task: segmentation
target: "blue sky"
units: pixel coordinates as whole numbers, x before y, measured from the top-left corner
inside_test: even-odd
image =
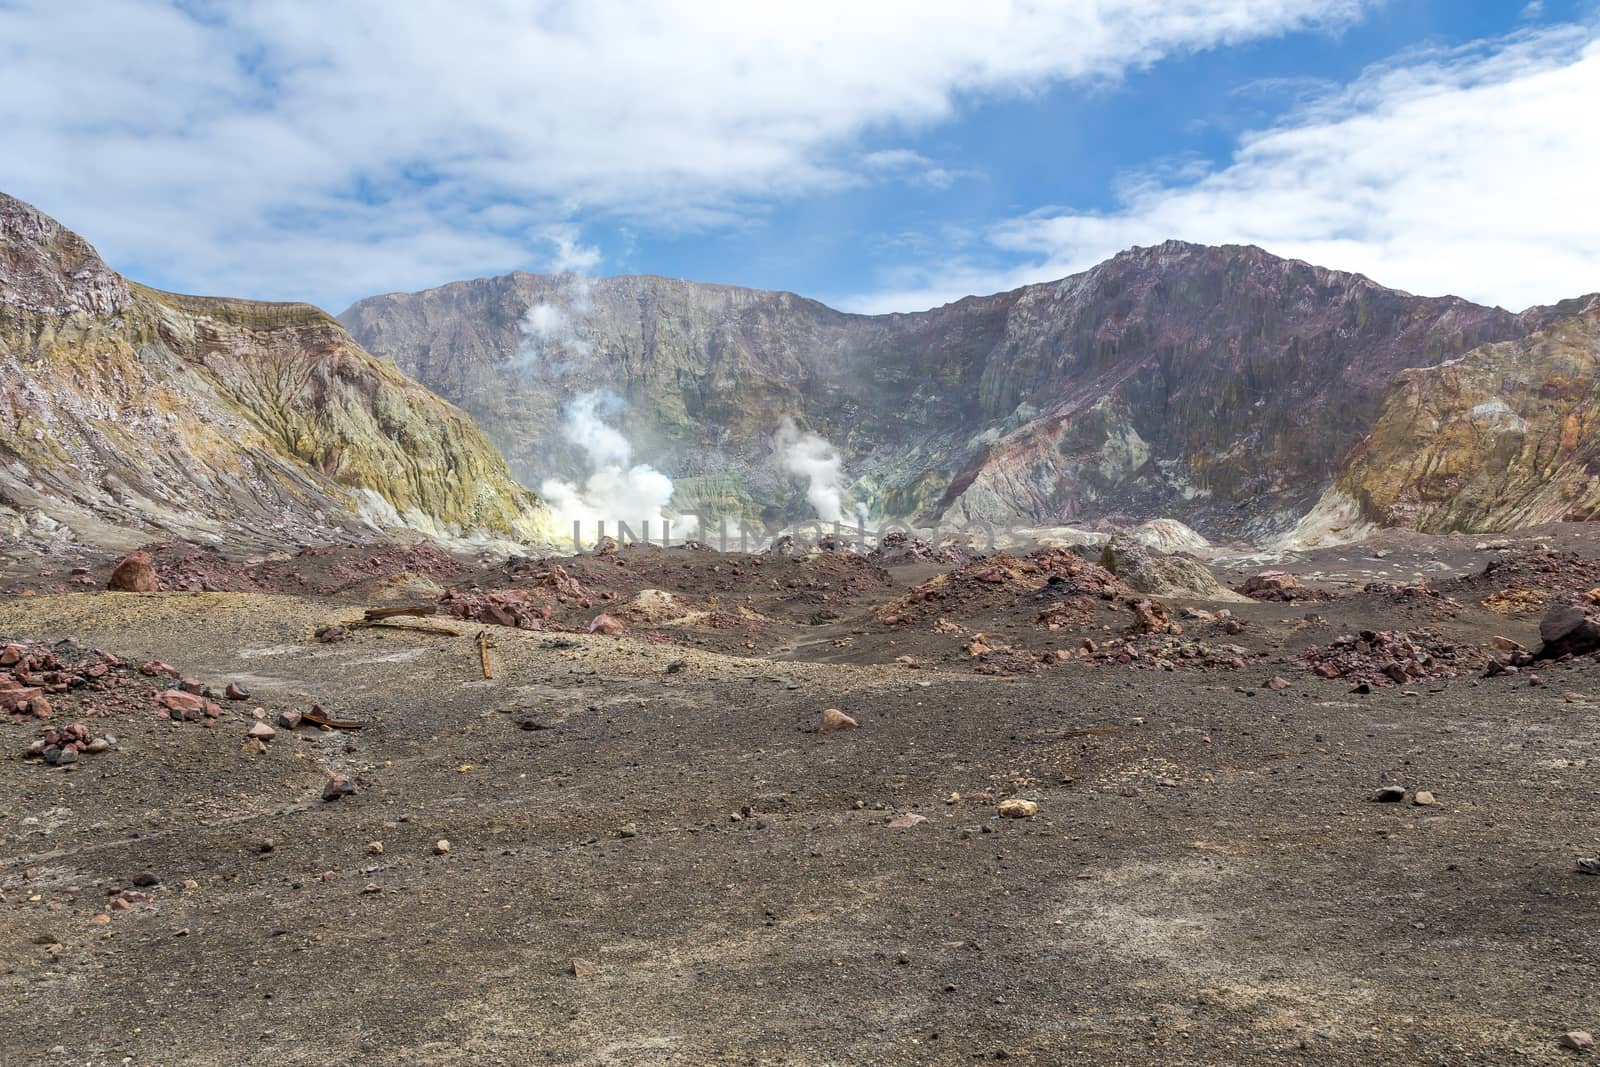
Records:
[[[1435,0],[1135,0],[784,6],[662,2],[315,4],[276,0],[244,7],[142,0],[76,6],[0,0],[0,188],[36,204],[87,236],[123,273],[166,289],[317,302],[336,311],[360,296],[518,269],[648,273],[795,291],[853,310],[909,310],[1078,271],[1121,248],[1168,238],[1250,242],[1421,293],[1451,292],[1513,308],[1600,289],[1600,232],[1588,191],[1600,165],[1589,133],[1600,94],[1600,15],[1593,0],[1494,3]]]
[[[957,122],[884,142],[907,146],[961,176],[942,189],[916,183],[847,191],[779,205],[756,225],[717,234],[629,236],[596,230],[593,237],[619,253],[613,266],[621,270],[736,281],[754,287],[787,289],[845,303],[891,276],[910,254],[937,254],[952,243],[940,235],[951,228],[977,234],[994,219],[1023,215],[1049,205],[1094,212],[1115,209],[1117,182],[1126,172],[1195,164],[1225,165],[1241,134],[1274,124],[1310,95],[1354,82],[1365,68],[1420,47],[1453,47],[1546,24],[1587,18],[1593,4],[1548,3],[1532,14],[1525,3],[1418,1],[1381,5],[1360,21],[1334,32],[1304,32],[1162,61],[1105,86],[1058,85],[1035,98],[967,101]],[[992,248],[979,261],[999,269],[1016,259]],[[1583,285],[1600,289],[1600,275]]]

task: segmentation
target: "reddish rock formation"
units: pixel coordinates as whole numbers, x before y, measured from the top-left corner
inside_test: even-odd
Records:
[[[142,549],[129,554],[119,562],[108,582],[107,589],[113,591],[144,593],[159,591],[159,586],[150,555]]]

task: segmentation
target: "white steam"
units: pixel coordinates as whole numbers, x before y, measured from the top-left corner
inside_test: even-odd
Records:
[[[555,291],[549,299],[538,301],[528,308],[519,324],[520,341],[517,359],[527,369],[544,369],[559,376],[571,369],[575,360],[588,358],[593,348],[587,334],[587,320],[592,309],[593,279],[589,275],[600,263],[599,249],[579,243],[577,227],[561,224],[547,229],[542,236],[556,246],[548,269],[559,276]]]
[[[774,446],[779,463],[789,473],[805,479],[807,484],[806,497],[820,520],[831,523],[842,522],[845,516],[845,494],[846,484],[840,454],[826,439],[813,432],[799,430],[792,419],[785,418],[774,437]],[[865,523],[866,509],[863,504],[855,509],[857,519]]]
[[[559,375],[569,371],[577,360],[585,360],[591,355],[592,346],[587,336],[587,320],[592,308],[593,280],[584,275],[568,274],[561,277],[559,290],[561,301],[548,300],[537,302],[528,308],[519,324],[520,342],[516,360],[528,370],[541,369]]]
[[[604,419],[623,410],[621,399],[603,389],[580,394],[565,408],[562,424],[562,435],[584,452],[590,472],[581,486],[561,479],[545,479],[540,488],[562,530],[578,522],[587,533],[598,533],[598,524],[603,521],[614,534],[617,523],[626,523],[634,534],[644,536],[643,522],[649,521],[651,537],[658,539],[666,532],[667,512],[673,493],[673,479],[647,464],[630,465],[633,447],[623,434]],[[688,534],[695,528],[691,516],[673,520],[673,534]]]

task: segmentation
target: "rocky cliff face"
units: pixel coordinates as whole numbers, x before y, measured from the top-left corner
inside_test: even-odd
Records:
[[[574,470],[577,457],[558,433],[558,412],[567,398],[596,387],[616,391],[628,407],[624,428],[657,464],[678,477],[679,505],[806,512],[800,493],[771,460],[771,434],[783,416],[792,416],[834,442],[846,459],[853,495],[880,516],[953,517],[1034,524],[1172,514],[1213,537],[1265,538],[1285,531],[1317,500],[1349,448],[1372,426],[1387,382],[1402,368],[1433,365],[1488,342],[1518,338],[1551,320],[1549,308],[1518,315],[1452,298],[1426,299],[1383,288],[1365,278],[1278,258],[1252,247],[1169,244],[1128,251],[1079,276],[913,314],[855,317],[791,295],[636,276],[587,281],[517,274],[362,300],[340,317],[360,341],[474,415],[525,481]]]
[[[10,535],[68,536],[117,547],[163,535],[259,546],[372,536],[384,531],[462,538],[529,538],[543,532],[543,505],[510,478],[504,461],[468,418],[360,347],[335,320],[311,306],[177,296],[129,283],[106,265],[85,241],[30,206],[0,193],[0,526]]]
[[[1296,541],[1314,543],[1358,538],[1376,527],[1401,526],[1434,533],[1497,531],[1554,521],[1600,517],[1600,327],[1600,298],[1550,308],[1563,319],[1520,340],[1487,345],[1435,367],[1404,371],[1393,380],[1372,430],[1348,456],[1335,482],[1295,531]]]

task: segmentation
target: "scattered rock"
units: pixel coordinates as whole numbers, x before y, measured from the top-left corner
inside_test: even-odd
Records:
[[[161,878],[151,871],[145,870],[137,874],[132,880],[132,884],[137,887],[144,888],[156,886],[161,883]]]
[[[143,550],[138,550],[124,557],[117,565],[107,584],[107,590],[114,591],[142,593],[155,592],[160,589],[150,554]]]
[[[1589,1051],[1595,1049],[1595,1039],[1589,1031],[1575,1030],[1563,1034],[1561,1041],[1562,1046],[1573,1051]]]
[[[435,855],[443,855],[448,854],[451,850],[451,842],[447,839],[441,838],[434,843],[433,850]]]
[[[1580,873],[1588,875],[1595,875],[1600,876],[1600,858],[1580,858],[1575,861],[1576,870]]]
[[[1275,690],[1281,690],[1289,688],[1291,683],[1280,676],[1274,676],[1265,683],[1265,687]]]
[[[629,839],[637,837],[638,833],[637,823],[633,822],[629,822],[622,825],[617,832],[619,837],[625,839]]]
[[[858,724],[857,720],[835,708],[829,708],[822,711],[817,733],[823,734],[851,730],[857,728]]]
[[[1010,798],[1000,802],[998,806],[998,814],[1003,818],[1021,819],[1034,817],[1038,811],[1038,805],[1035,801],[1017,798]]]
[[[324,801],[333,801],[345,796],[356,794],[356,788],[354,784],[346,775],[334,775],[324,786],[321,796]]]
[[[617,636],[622,634],[625,628],[622,623],[611,615],[602,613],[594,618],[589,625],[588,632],[592,634],[601,634],[607,636]]]
[[[196,694],[173,689],[159,691],[155,696],[156,702],[168,710],[173,719],[194,721],[206,718],[216,718],[220,713],[220,709],[211,701]]]
[[[902,813],[888,820],[885,825],[892,829],[901,829],[910,828],[920,823],[927,821],[925,816],[912,813]]]
[[[1404,787],[1396,785],[1387,785],[1379,788],[1372,797],[1373,801],[1380,803],[1397,803],[1405,799],[1406,791]]]
[[[368,844],[367,851],[373,855],[381,855],[385,852],[383,842],[374,840]]]
[[[288,710],[279,713],[276,719],[277,726],[284,729],[293,730],[301,726],[302,713],[298,711]]]
[[[273,739],[276,735],[276,730],[271,726],[263,722],[256,722],[250,726],[247,732],[247,736],[264,741]]]
[[[1437,802],[1433,792],[1426,790],[1420,790],[1415,793],[1413,797],[1413,803],[1418,806],[1434,806]]]
[[[249,699],[251,695],[248,689],[241,686],[237,683],[229,683],[225,690],[224,694],[227,699],[236,701]]]
[[[1481,650],[1459,647],[1436,629],[1424,628],[1411,631],[1380,631],[1364,630],[1357,634],[1341,636],[1327,646],[1313,646],[1303,651],[1304,658],[1314,674],[1328,679],[1343,678],[1369,686],[1404,685],[1425,678],[1451,678],[1468,671],[1476,671],[1483,658]]]
[[[570,960],[570,971],[573,976],[580,979],[588,978],[596,974],[596,966],[590,961],[575,957]]]

